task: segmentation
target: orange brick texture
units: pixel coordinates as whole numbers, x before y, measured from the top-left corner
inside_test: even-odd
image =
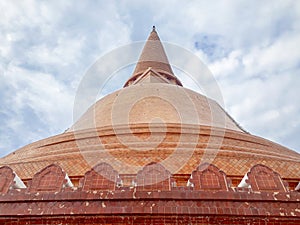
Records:
[[[0,168],[0,194],[2,194],[7,193],[9,189],[13,184],[15,175],[14,174],[12,169],[7,166],[5,166]]]
[[[135,183],[130,186],[123,186],[118,173],[108,163],[100,163],[87,172],[77,187],[67,187],[66,173],[58,165],[50,165],[34,175],[32,180],[27,188],[21,189],[15,188],[13,181],[15,174],[9,167],[0,167],[0,187],[2,187],[0,197],[0,224],[107,224],[266,224],[270,225],[285,224],[293,225],[300,224],[300,192],[288,190],[279,175],[264,165],[256,165],[249,170],[247,183],[251,184],[251,188],[230,188],[230,181],[225,174],[212,164],[202,164],[192,173],[187,186],[183,187],[177,187],[170,172],[161,165],[154,163],[148,164],[136,174]]]
[[[224,172],[219,170],[216,166],[205,163],[199,166],[196,171],[193,171],[191,177],[189,181],[193,186],[195,190],[228,190],[228,185],[226,175]]]
[[[288,188],[286,183],[284,183],[279,174],[273,171],[269,168],[265,166],[261,165],[257,165],[253,167],[252,167],[250,171],[247,175],[248,177],[248,181],[253,191],[268,191],[272,192],[277,191],[283,192],[287,190],[287,188]]]
[[[136,182],[137,190],[143,190],[141,191],[152,190],[171,190],[171,173],[158,163],[152,163],[147,165],[140,171],[139,171],[136,177]]]
[[[118,182],[121,182],[118,172],[113,169],[109,164],[105,163],[101,163],[101,164],[96,165],[93,169],[87,172],[86,173],[80,185],[80,186],[84,187],[82,189],[83,191],[96,190],[115,190],[116,185],[117,186]]]
[[[58,166],[54,164],[52,164],[45,168],[41,171],[34,175],[32,180],[29,186],[29,191],[31,192],[46,191],[53,191],[60,192],[63,186],[66,182],[65,177],[66,175],[64,171]]]

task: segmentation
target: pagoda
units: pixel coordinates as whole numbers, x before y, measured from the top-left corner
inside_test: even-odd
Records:
[[[102,98],[95,103],[65,132],[27,145],[0,159],[0,224],[190,224],[300,224],[300,156],[297,152],[265,139],[248,133],[214,100],[184,87],[173,71],[166,53],[155,28],[153,27],[134,70],[122,88]]]

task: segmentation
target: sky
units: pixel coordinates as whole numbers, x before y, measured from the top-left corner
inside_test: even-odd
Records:
[[[249,1],[155,1],[60,1],[2,0],[0,4],[1,15],[0,21],[0,157],[1,157],[29,143],[63,132],[73,124],[73,105],[77,89],[84,74],[95,61],[114,49],[138,41],[145,41],[155,24],[160,37],[164,41],[175,44],[189,50],[203,61],[215,77],[223,96],[225,109],[243,128],[252,134],[263,137],[300,152],[300,106],[298,98],[300,94],[300,1],[279,0]],[[107,84],[105,94],[121,88],[129,75],[122,76]],[[185,87],[194,87],[189,80],[179,74],[178,77]]]

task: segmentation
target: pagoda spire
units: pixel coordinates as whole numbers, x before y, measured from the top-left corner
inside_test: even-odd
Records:
[[[164,83],[168,83],[182,86],[181,82],[178,79],[174,74],[170,65],[166,54],[162,44],[158,35],[155,28],[157,27],[153,26],[152,30],[145,44],[134,71],[131,77],[127,81],[124,86],[125,87],[135,84],[144,76],[150,72],[155,75],[160,76],[160,78]]]

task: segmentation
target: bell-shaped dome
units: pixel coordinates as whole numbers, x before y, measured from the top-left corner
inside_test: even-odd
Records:
[[[208,126],[228,129],[237,131],[244,132],[230,116],[220,107],[218,103],[202,95],[188,89],[175,85],[157,82],[146,83],[142,82],[122,89],[104,97],[94,104],[67,132],[78,130],[89,129],[111,126],[137,124],[147,124],[152,123],[198,125]]]
[[[183,180],[187,181],[187,177],[202,162],[208,162],[212,163],[224,171],[232,179],[240,180],[251,167],[258,164],[264,164],[280,174],[285,180],[290,181],[300,176],[300,154],[265,139],[248,134],[227,114],[217,102],[191,90],[184,88],[178,78],[174,75],[156,31],[153,29],[143,50],[139,61],[132,75],[125,84],[123,88],[104,97],[98,101],[66,132],[28,145],[0,159],[0,165],[8,165],[24,180],[30,180],[34,174],[43,168],[53,163],[60,165],[67,173],[73,181],[82,177],[86,171],[98,163],[103,162],[110,164],[125,177],[138,172],[141,167],[152,162],[159,162],[163,165],[178,178],[178,185]]]

